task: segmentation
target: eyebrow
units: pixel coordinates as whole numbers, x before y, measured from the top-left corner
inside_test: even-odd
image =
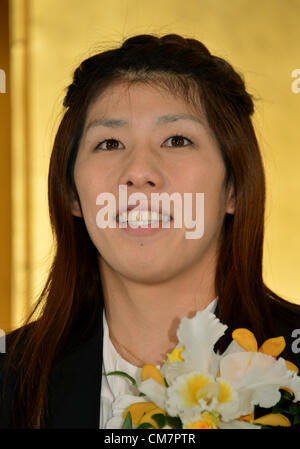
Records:
[[[91,128],[95,127],[100,126],[111,128],[118,128],[128,126],[129,123],[125,120],[116,118],[102,117],[92,121],[88,124],[86,128],[86,132]],[[201,119],[190,114],[182,113],[177,114],[170,114],[164,115],[157,117],[154,123],[157,125],[175,122],[179,120],[188,120],[203,124],[203,122]]]

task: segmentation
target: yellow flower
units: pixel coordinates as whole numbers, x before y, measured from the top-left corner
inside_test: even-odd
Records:
[[[253,333],[247,329],[243,328],[237,328],[239,329],[235,329],[232,333],[232,337],[242,348],[246,350],[246,351],[257,352],[258,348],[257,341]]]
[[[214,427],[207,421],[197,421],[187,426],[185,426],[182,428],[189,429],[213,429]]]
[[[232,334],[233,339],[244,349],[248,351],[259,352],[264,354],[269,355],[276,359],[283,351],[287,345],[283,336],[276,337],[265,340],[259,348],[258,347],[257,340],[252,332],[245,328],[239,328],[234,330]],[[289,361],[285,360],[286,367],[291,370],[298,374],[299,371],[296,365]],[[290,389],[283,387],[280,388],[288,392],[292,395],[295,394]]]
[[[247,415],[240,416],[238,419],[239,421],[252,422],[254,419],[254,410],[253,412]]]
[[[267,425],[272,426],[276,426],[289,427],[292,425],[291,424],[288,418],[281,414],[273,414],[271,413],[254,420],[253,423]]]
[[[123,413],[123,419],[125,419],[127,415],[128,412],[130,412],[132,420],[133,425],[137,425],[144,415],[150,411],[156,409],[157,407],[154,403],[150,402],[142,402],[138,403],[134,403],[127,407]]]
[[[275,358],[277,358],[285,348],[286,345],[285,340],[283,336],[278,336],[280,337],[272,338],[265,340],[259,349],[259,352],[261,352],[265,354],[273,356]]]
[[[132,424],[136,426],[144,423],[148,423],[152,424],[155,428],[159,428],[157,424],[152,418],[153,415],[158,414],[162,414],[166,415],[166,412],[158,407],[154,403],[150,402],[141,402],[132,404],[128,407],[127,407],[123,413],[123,418],[124,420],[129,412],[130,412],[132,420]]]
[[[169,364],[177,362],[184,362],[184,360],[181,355],[182,351],[186,348],[182,347],[178,347],[180,348],[175,348],[171,353],[167,353],[168,358],[167,363]]]
[[[273,356],[274,358],[278,357],[285,348],[286,345],[284,337],[281,336],[265,340],[262,345],[258,348],[257,341],[253,333],[249,330],[245,328],[239,328],[234,330],[232,334],[233,339],[242,347],[247,351],[256,352],[260,352],[264,354]]]
[[[219,417],[217,413],[202,412],[200,416],[200,420],[194,422],[188,425],[184,426],[183,427],[183,428],[188,429],[217,429],[218,427]]]
[[[150,364],[147,364],[142,367],[141,376],[141,380],[144,381],[150,378],[154,379],[155,381],[163,386],[165,386],[165,382],[163,377],[160,371],[155,366]]]
[[[186,406],[188,407],[199,406],[199,400],[203,400],[209,407],[214,399],[216,405],[232,401],[232,391],[230,386],[226,381],[222,380],[215,381],[212,376],[195,373],[187,376],[183,384],[180,389],[180,394],[184,400]]]
[[[140,420],[139,419],[138,425],[145,423],[147,423],[152,424],[155,428],[159,428],[158,423],[157,425],[156,421],[151,417],[156,414],[161,414],[166,415],[166,412],[160,408],[158,407],[155,408],[150,410],[144,414]]]

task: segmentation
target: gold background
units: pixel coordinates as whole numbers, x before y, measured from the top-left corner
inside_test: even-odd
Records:
[[[299,26],[300,0],[84,0],[10,0],[10,45],[12,113],[11,117],[12,135],[12,204],[13,233],[12,237],[11,291],[7,285],[0,295],[5,301],[12,328],[19,325],[42,288],[51,259],[52,238],[49,225],[47,199],[47,176],[50,151],[62,110],[61,105],[66,86],[71,82],[72,73],[81,60],[96,52],[121,43],[124,39],[137,34],[154,33],[158,35],[176,33],[199,39],[215,54],[229,60],[237,70],[244,75],[248,89],[256,99],[255,125],[264,160],[267,182],[267,198],[264,276],[266,283],[277,293],[289,300],[300,304],[299,256],[300,252],[300,182],[300,134],[299,127],[300,95],[292,92],[292,71],[300,66]],[[0,316],[0,327],[5,327],[5,320]]]

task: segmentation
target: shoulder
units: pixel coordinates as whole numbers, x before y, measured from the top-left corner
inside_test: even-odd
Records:
[[[283,336],[285,338],[286,346],[285,350],[282,356],[295,364],[300,369],[300,305],[293,303],[287,301],[277,297],[277,298],[269,298],[269,308],[271,315],[272,324],[274,329],[274,333],[271,337]]]
[[[9,428],[11,410],[18,373],[17,367],[21,358],[22,352],[22,348],[27,337],[31,325],[25,326],[15,330],[1,337],[1,348],[2,352],[0,354],[0,428]]]
[[[102,315],[101,322],[91,319],[88,326],[84,320],[74,324],[51,361],[51,368],[49,373],[48,384],[50,418],[46,425],[50,427],[54,425],[60,426],[62,422],[67,422],[74,412],[74,398],[79,395],[78,405],[80,401],[91,402],[85,406],[91,408],[99,394],[97,381],[102,361],[96,356],[103,353],[99,349],[102,344]],[[35,321],[6,335],[6,354],[0,354],[0,428],[5,429],[10,427],[14,398],[18,392],[19,384],[27,369],[28,354],[32,346],[37,340]],[[47,359],[48,353],[43,351],[43,360]],[[91,396],[86,395],[86,390],[92,390]],[[38,368],[39,372],[44,368],[42,363]],[[42,347],[47,347],[46,341]],[[96,384],[96,391],[92,386]],[[68,409],[68,413],[62,412]],[[91,382],[92,378],[96,382]],[[85,411],[81,412],[84,416]]]
[[[10,356],[15,363],[20,357],[22,353],[22,349],[28,337],[34,323],[31,323],[24,326],[18,328],[1,337],[3,340],[0,347],[4,349],[1,353],[0,356],[1,364],[1,368],[4,364],[6,359]]]

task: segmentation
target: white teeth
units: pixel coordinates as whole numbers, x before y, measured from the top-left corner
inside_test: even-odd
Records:
[[[147,211],[134,211],[134,210],[129,212],[129,214],[126,213],[128,212],[123,212],[123,213],[119,215],[118,220],[120,223],[124,223],[128,222],[129,223],[142,224],[142,225],[160,221],[166,222],[170,221],[170,217],[166,215],[160,213]],[[127,217],[128,214],[128,219]]]

